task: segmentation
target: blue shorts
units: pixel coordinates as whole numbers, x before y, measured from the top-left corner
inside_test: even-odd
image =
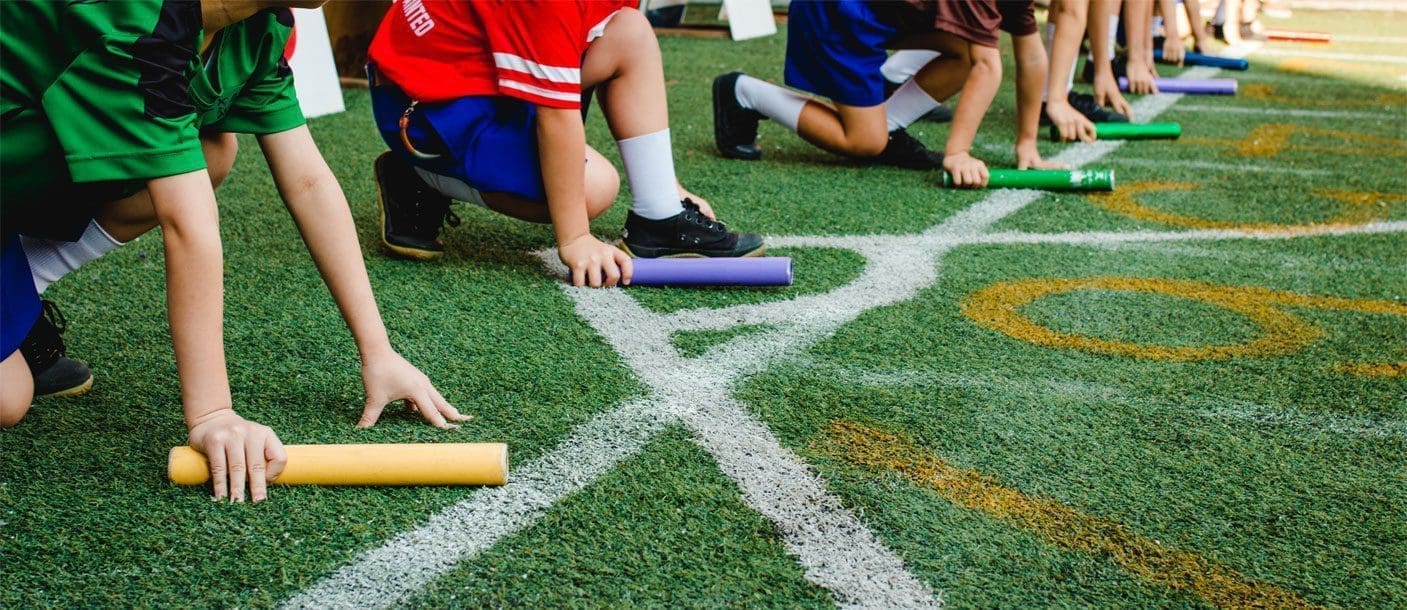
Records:
[[[7,358],[20,347],[40,315],[41,304],[29,265],[18,236],[12,234],[6,236],[5,244],[0,252],[0,360]]]
[[[444,102],[418,104],[411,116],[406,132],[413,146],[422,153],[440,155],[432,159],[421,158],[408,151],[401,138],[399,121],[411,101],[401,89],[383,78],[377,82],[374,76],[371,94],[374,117],[380,134],[393,152],[408,160],[412,165],[440,175],[457,178],[482,193],[506,193],[528,200],[546,203],[546,194],[542,179],[536,129],[536,105],[503,96],[472,96]]]
[[[899,27],[877,14],[868,0],[794,0],[787,10],[787,43],[786,82],[790,86],[829,98],[835,103],[850,106],[877,106],[884,103],[884,75],[878,70],[890,56],[884,46],[901,34]]]

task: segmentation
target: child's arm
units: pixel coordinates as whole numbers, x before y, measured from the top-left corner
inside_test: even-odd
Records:
[[[1120,91],[1111,64],[1112,33],[1110,26],[1111,19],[1117,12],[1122,0],[1093,0],[1091,14],[1088,24],[1091,58],[1095,66],[1094,91],[1095,101],[1102,106],[1110,107],[1129,118],[1133,117],[1130,106]]]
[[[591,234],[586,210],[583,160],[585,156],[585,136],[580,110],[538,106],[537,131],[541,168],[551,218],[558,245],[559,256],[570,271],[574,286],[609,287],[621,282],[628,285],[632,272],[630,257],[619,249],[600,241]]]
[[[1199,53],[1207,53],[1210,49],[1210,43],[1201,12],[1200,0],[1183,0],[1183,5],[1188,19],[1188,23],[1194,40],[1194,50]]]
[[[233,411],[224,355],[222,326],[223,304],[223,263],[215,200],[208,173],[203,170],[150,180],[147,184],[158,221],[162,227],[167,270],[168,314],[190,444],[208,457],[215,497],[243,501],[247,475],[251,500],[260,501],[266,497],[266,484],[281,472],[287,460],[282,444],[270,428],[244,419]]]
[[[949,135],[945,146],[943,166],[952,175],[954,185],[960,187],[985,187],[989,177],[987,168],[983,162],[971,156],[970,151],[978,129],[1000,85],[1002,68],[998,48],[972,44],[968,44],[972,65],[962,89],[962,95],[956,107]]]
[[[1064,168],[1062,164],[1043,161],[1037,146],[1039,126],[1041,95],[1045,88],[1047,67],[1045,51],[1039,34],[1032,33],[1024,36],[1012,36],[1012,42],[1016,60],[1017,134],[1015,147],[1018,169],[1034,168],[1039,169]]]
[[[398,400],[406,400],[416,408],[427,421],[440,428],[455,428],[452,422],[469,420],[444,399],[425,375],[401,357],[391,346],[370,285],[349,206],[337,181],[318,150],[306,125],[279,133],[260,136],[259,141],[276,184],[317,266],[354,338],[360,353],[366,401],[358,427],[369,427],[375,423],[386,404]]]
[[[1068,102],[1068,92],[1065,88],[1076,62],[1087,19],[1087,2],[1080,0],[1066,0],[1052,3],[1048,18],[1055,26],[1052,42],[1048,76],[1046,80],[1047,94],[1046,113],[1059,131],[1063,141],[1091,141],[1095,139],[1094,125]],[[1108,68],[1107,59],[1104,66]]]
[[[1136,94],[1154,94],[1158,92],[1153,80],[1157,76],[1152,66],[1152,54],[1151,21],[1153,0],[1125,0],[1123,24],[1125,29],[1127,53],[1127,76],[1129,83],[1129,91]]]
[[[1185,49],[1181,37],[1178,21],[1178,8],[1177,0],[1159,0],[1159,12],[1161,13],[1164,30],[1163,57],[1164,62],[1175,64],[1179,66],[1183,64]]]

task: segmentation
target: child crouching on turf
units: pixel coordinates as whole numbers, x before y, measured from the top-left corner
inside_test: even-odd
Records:
[[[372,425],[387,402],[406,399],[428,420],[444,428],[464,419],[423,374],[392,349],[375,304],[347,202],[306,128],[283,51],[292,32],[290,5],[320,5],[321,1],[206,0],[196,3],[147,0],[105,3],[3,2],[0,15],[9,33],[0,40],[6,60],[1,69],[0,107],[6,120],[0,136],[0,166],[3,170],[3,247],[0,266],[0,427],[17,425],[30,407],[35,380],[18,347],[40,317],[39,285],[55,279],[159,223],[163,230],[170,326],[190,444],[209,458],[215,498],[245,499],[262,500],[287,459],[279,439],[270,428],[245,419],[234,411],[223,351],[223,261],[212,183],[228,172],[234,153],[231,131],[256,134],[277,186],[354,338],[362,359],[362,378],[367,398],[360,425]],[[36,239],[21,244],[20,231]]]
[[[914,169],[947,169],[958,186],[986,186],[986,164],[970,155],[971,144],[1001,80],[1001,64],[996,43],[1003,5],[992,0],[916,0],[912,2],[872,2],[865,0],[794,0],[789,8],[786,84],[830,98],[834,107],[740,73],[724,74],[714,81],[715,144],[726,158],[759,159],[762,153],[755,143],[757,124],[761,118],[771,118],[819,147],[838,154]],[[960,90],[963,94],[956,108],[947,144],[941,158],[906,133],[903,129]],[[941,53],[885,100],[882,67],[887,58],[886,49],[930,49]]]
[[[560,258],[570,269],[574,285],[609,286],[630,281],[630,257],[688,256],[731,257],[758,255],[764,250],[760,236],[730,232],[715,216],[707,203],[683,190],[675,178],[660,52],[648,21],[626,1],[557,1],[549,0],[430,2],[403,0],[393,5],[371,44],[369,72],[375,121],[391,150],[375,160],[375,171],[382,214],[382,241],[395,254],[428,260],[444,253],[438,234],[452,199],[474,203],[515,218],[553,225]],[[620,184],[614,168],[585,142],[582,91],[594,89],[620,151],[633,198],[620,249],[601,242],[589,232],[588,222],[611,206]]]

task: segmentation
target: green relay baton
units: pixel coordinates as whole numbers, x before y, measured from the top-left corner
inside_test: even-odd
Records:
[[[1035,189],[1057,191],[1110,191],[1114,189],[1115,179],[1114,170],[1028,170],[994,169],[989,171],[988,188]],[[943,186],[953,188],[952,176],[946,170],[943,174]]]
[[[1098,140],[1135,140],[1158,139],[1178,139],[1181,134],[1181,124],[1170,122],[1141,124],[1133,123],[1094,123]],[[1052,124],[1049,132],[1050,140],[1056,142],[1060,141],[1060,134],[1058,128]]]

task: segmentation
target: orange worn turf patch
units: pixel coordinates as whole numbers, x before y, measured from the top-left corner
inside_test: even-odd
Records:
[[[981,473],[956,467],[920,448],[910,438],[841,419],[827,426],[825,452],[872,470],[893,470],[915,484],[933,491],[948,502],[996,517],[1062,548],[1107,558],[1124,569],[1145,581],[1197,596],[1221,608],[1312,608],[1316,607],[1293,593],[1253,579],[1192,552],[1170,548],[1115,521],[1083,513],[1052,499],[1033,496],[1004,486]]]
[[[1407,156],[1407,140],[1346,131],[1277,123],[1265,123],[1257,126],[1242,139],[1194,137],[1184,137],[1183,141],[1199,145],[1224,148],[1239,156],[1272,157],[1285,151],[1308,152],[1339,155],[1384,156]],[[1304,136],[1298,144],[1291,142],[1296,134]],[[1321,143],[1330,141],[1334,145],[1325,145]]]
[[[1279,95],[1275,85],[1262,83],[1250,83],[1241,86],[1237,92],[1240,97],[1265,101],[1289,107],[1300,106],[1388,108],[1398,106],[1407,105],[1407,95],[1393,94],[1381,94],[1373,97],[1333,99],[1313,99],[1291,96]]]
[[[1134,182],[1113,192],[1086,195],[1088,199],[1103,209],[1136,219],[1185,228],[1238,230],[1264,232],[1295,233],[1322,229],[1327,226],[1353,226],[1386,219],[1391,205],[1407,204],[1407,196],[1385,193],[1320,190],[1316,192],[1343,205],[1340,213],[1322,222],[1298,224],[1289,224],[1228,221],[1204,218],[1160,210],[1138,203],[1137,197],[1145,193],[1195,190],[1197,185],[1190,183],[1154,181]]]
[[[1380,378],[1393,378],[1407,376],[1407,362],[1399,363],[1369,364],[1347,364],[1336,367],[1339,372],[1361,377]]]
[[[1056,278],[1037,278],[993,284],[970,295],[961,305],[962,313],[977,323],[1017,339],[1042,346],[1149,359],[1180,361],[1223,360],[1237,357],[1286,355],[1296,352],[1322,337],[1323,330],[1300,317],[1285,311],[1285,307],[1303,307],[1369,314],[1407,316],[1407,305],[1388,301],[1307,295],[1256,287],[1225,286],[1195,281],[1145,278],[1093,277],[1072,279]],[[1019,311],[1023,306],[1045,297],[1079,290],[1100,290],[1156,293],[1208,303],[1243,315],[1259,329],[1259,336],[1243,343],[1197,346],[1169,346],[1102,339],[1055,331],[1034,322]],[[1381,367],[1398,365],[1361,365],[1345,364],[1337,369],[1359,375],[1355,366]]]

